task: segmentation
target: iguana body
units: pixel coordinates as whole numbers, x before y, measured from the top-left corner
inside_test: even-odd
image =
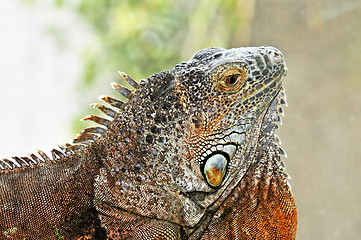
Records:
[[[137,90],[131,91],[117,84],[113,84],[114,88],[129,99],[124,103],[109,97],[101,98],[119,110],[115,111],[100,104],[92,105],[111,117],[110,121],[93,115],[85,119],[94,121],[104,126],[83,130],[72,144],[52,151],[52,160],[40,151],[40,157],[4,159],[0,161],[1,172],[0,177],[0,232],[4,239],[219,239],[294,239],[296,234],[297,214],[294,200],[287,183],[283,164],[279,156],[284,152],[278,147],[274,133],[281,109],[280,105],[285,103],[281,83],[287,71],[281,52],[271,47],[229,49],[211,48],[200,50],[188,61],[177,65],[171,70],[155,74],[139,83],[124,75],[128,82]]]

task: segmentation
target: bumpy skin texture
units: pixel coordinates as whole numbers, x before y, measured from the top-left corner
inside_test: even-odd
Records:
[[[279,156],[285,153],[278,145],[274,132],[283,112],[281,105],[285,103],[285,96],[281,85],[287,70],[281,53],[275,48],[263,46],[256,48],[243,48],[231,49],[211,48],[200,50],[189,61],[178,64],[171,70],[152,75],[138,84],[124,74],[123,75],[136,90],[132,91],[113,83],[114,88],[129,99],[124,103],[109,97],[102,98],[114,108],[92,104],[112,118],[107,120],[99,117],[91,116],[85,119],[94,121],[104,126],[85,130],[75,139],[74,144],[63,147],[61,151],[53,150],[53,160],[40,151],[41,158],[34,156],[1,160],[0,189],[0,235],[7,239],[295,239],[297,222],[296,206],[286,179],[283,163]]]

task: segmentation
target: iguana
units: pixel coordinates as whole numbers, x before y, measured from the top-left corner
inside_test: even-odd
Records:
[[[236,49],[208,48],[198,51],[189,61],[178,64],[171,70],[155,74],[138,82],[121,72],[134,91],[113,82],[112,87],[127,99],[123,102],[107,95],[100,98],[110,105],[90,104],[104,113],[107,117],[89,116],[84,119],[94,121],[101,126],[84,129],[72,142],[51,151],[52,157],[39,150],[37,154],[0,160],[0,239],[218,239],[295,239],[296,234],[297,216],[295,202],[288,184],[284,164],[280,157],[285,152],[279,145],[275,131],[283,113],[282,106],[286,104],[282,83],[287,71],[282,52],[272,47],[262,46]]]

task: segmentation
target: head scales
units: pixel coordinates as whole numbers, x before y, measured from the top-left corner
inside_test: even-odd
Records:
[[[281,90],[281,83],[286,73],[286,69],[282,55],[277,49],[267,46],[256,48],[242,48],[234,49],[210,48],[199,51],[187,62],[180,63],[171,70],[155,74],[139,83],[141,87],[133,92],[113,121],[108,126],[109,130],[97,142],[95,148],[102,150],[101,158],[103,165],[97,180],[99,195],[107,196],[105,200],[126,210],[142,215],[171,221],[183,225],[191,226],[197,223],[204,214],[204,208],[216,202],[235,187],[253,161],[265,115]],[[215,155],[221,159],[223,155],[227,162],[224,175],[216,184],[211,185],[205,174],[206,162]],[[171,216],[180,216],[176,219],[171,219]],[[273,132],[268,134],[273,138]],[[277,113],[272,111],[272,116]]]

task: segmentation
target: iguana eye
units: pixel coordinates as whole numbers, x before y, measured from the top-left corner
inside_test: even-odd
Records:
[[[232,75],[225,77],[224,82],[228,85],[232,85],[236,84],[239,80],[240,76],[239,74],[236,74]]]
[[[239,68],[231,68],[233,69],[229,69],[223,73],[221,79],[220,77],[219,86],[220,90],[225,91],[237,91],[241,88],[247,77],[247,71],[243,69]]]

